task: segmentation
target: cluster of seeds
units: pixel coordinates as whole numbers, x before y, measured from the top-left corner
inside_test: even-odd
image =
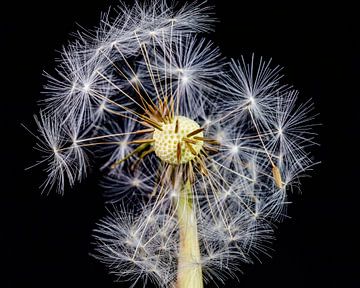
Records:
[[[299,185],[299,178],[314,165],[309,148],[315,144],[311,102],[298,103],[298,93],[293,87],[282,82],[281,68],[261,58],[227,59],[205,35],[213,29],[214,21],[211,10],[206,4],[195,1],[179,6],[180,1],[154,0],[136,0],[132,8],[122,4],[115,10],[103,15],[99,27],[76,34],[76,38],[63,50],[54,75],[46,74],[48,79],[42,108],[36,121],[39,131],[37,149],[45,153],[39,163],[48,175],[42,187],[45,192],[53,188],[60,193],[82,179],[99,163],[106,176],[102,183],[107,201],[120,204],[109,209],[115,211],[100,221],[95,232],[96,248],[95,257],[107,265],[112,275],[130,280],[132,288],[141,279],[146,287],[150,281],[162,288],[203,288],[203,282],[225,283],[226,278],[235,276],[242,262],[249,263],[265,254],[277,223],[286,216],[287,192]]]
[[[174,120],[170,123],[164,124],[161,126],[162,130],[155,130],[153,135],[154,143],[154,152],[163,161],[170,164],[184,164],[194,159],[201,149],[203,145],[203,141],[198,139],[203,138],[203,133],[199,125],[195,121],[183,116],[176,116]],[[189,135],[195,131],[200,131],[195,135]],[[181,157],[179,160],[179,153]]]

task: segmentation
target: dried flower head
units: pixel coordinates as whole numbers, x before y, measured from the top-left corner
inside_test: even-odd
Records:
[[[272,223],[281,219],[287,202],[286,193],[296,181],[297,177],[313,165],[308,150],[313,143],[311,103],[297,104],[298,93],[289,86],[281,83],[280,67],[272,67],[271,62],[251,57],[249,64],[244,59],[227,61],[215,45],[201,36],[211,30],[213,21],[209,8],[203,4],[193,3],[177,8],[162,0],[152,0],[144,3],[136,2],[132,8],[120,5],[114,18],[107,14],[102,17],[100,26],[92,31],[79,32],[76,39],[63,50],[55,76],[46,75],[48,79],[43,108],[37,121],[39,129],[39,148],[46,153],[41,163],[48,165],[45,171],[49,174],[42,189],[55,187],[61,194],[67,184],[71,186],[85,175],[93,157],[103,162],[102,169],[107,174],[102,184],[109,202],[118,203],[108,217],[100,221],[95,231],[97,246],[95,256],[109,266],[110,271],[121,279],[126,278],[136,283],[141,278],[145,286],[149,279],[160,287],[203,287],[203,280],[223,283],[228,276],[233,277],[242,262],[250,262],[266,251],[266,246],[272,238]],[[124,203],[131,199],[132,206]]]

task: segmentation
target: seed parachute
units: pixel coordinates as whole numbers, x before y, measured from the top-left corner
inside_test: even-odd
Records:
[[[123,4],[101,17],[100,25],[92,30],[79,31],[71,43],[62,49],[60,60],[54,73],[46,74],[47,82],[39,114],[36,118],[38,129],[36,148],[44,153],[40,162],[48,176],[42,186],[43,191],[55,190],[62,194],[67,186],[72,186],[86,176],[90,167],[99,162],[105,178],[101,182],[110,212],[98,224],[94,232],[96,247],[93,255],[108,266],[110,272],[121,280],[129,280],[132,286],[140,281],[145,285],[150,281],[161,287],[198,288],[209,282],[222,283],[229,277],[235,277],[242,263],[250,263],[267,252],[267,247],[273,238],[273,224],[281,220],[286,213],[287,192],[298,185],[298,178],[314,165],[309,150],[314,144],[313,119],[313,107],[310,101],[299,103],[297,91],[282,82],[281,68],[264,59],[255,57],[227,60],[213,43],[204,37],[213,30],[214,19],[211,10],[206,4],[193,2],[184,6],[170,5],[164,0],[136,1],[131,8]]]

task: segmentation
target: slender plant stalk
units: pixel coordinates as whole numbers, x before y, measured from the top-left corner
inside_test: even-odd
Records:
[[[181,189],[177,211],[179,225],[180,243],[179,247],[178,268],[177,281],[176,288],[203,288],[202,270],[200,262],[200,251],[196,217],[192,201],[192,191],[190,182],[188,179]]]

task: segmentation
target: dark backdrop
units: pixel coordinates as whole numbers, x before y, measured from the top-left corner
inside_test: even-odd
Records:
[[[270,1],[265,5],[252,1],[218,1],[209,1],[216,5],[216,15],[220,20],[212,37],[228,57],[250,56],[253,51],[257,56],[272,57],[274,62],[285,68],[286,80],[296,86],[304,99],[313,98],[322,126],[318,130],[321,147],[314,151],[316,158],[322,162],[308,178],[304,179],[301,195],[292,195],[288,214],[293,217],[280,225],[271,258],[263,257],[263,263],[243,267],[243,275],[239,274],[240,287],[359,287],[359,260],[356,256],[358,242],[354,237],[359,227],[358,217],[359,141],[359,107],[357,101],[359,94],[359,24],[355,16],[355,7],[347,6],[344,1],[317,7],[302,1],[298,3],[289,0],[286,5]],[[96,186],[96,177],[92,177],[62,197],[53,193],[48,196],[40,195],[38,186],[42,178],[41,171],[35,169],[25,172],[24,168],[32,164],[39,156],[32,148],[34,140],[19,124],[24,123],[33,129],[32,114],[37,111],[36,105],[44,80],[41,76],[43,70],[53,70],[55,50],[66,44],[69,33],[77,29],[76,22],[87,28],[98,23],[99,13],[117,1],[62,0],[58,1],[9,1],[1,6],[0,102],[1,150],[1,239],[6,241],[1,247],[1,287],[129,287],[127,283],[113,283],[103,266],[89,256],[92,229],[95,223],[104,213],[101,192]],[[238,283],[229,281],[229,287]]]

